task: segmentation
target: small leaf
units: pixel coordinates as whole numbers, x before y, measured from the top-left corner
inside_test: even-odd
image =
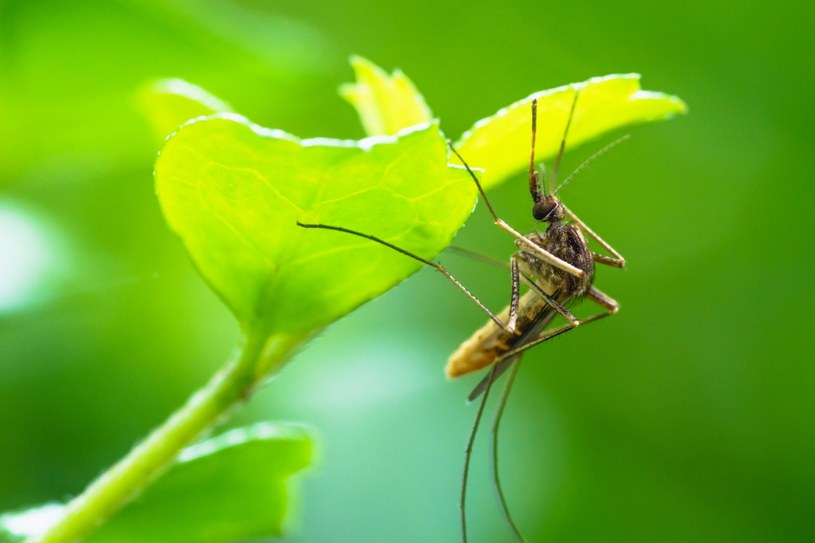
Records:
[[[398,131],[432,120],[432,114],[424,99],[409,78],[397,69],[391,76],[370,61],[355,55],[350,61],[355,72],[357,83],[346,83],[340,87],[340,95],[345,99],[357,110],[366,133],[370,136],[379,135],[395,135]]]
[[[84,541],[91,543],[226,543],[253,538],[282,535],[286,531],[289,514],[293,508],[289,478],[311,464],[314,456],[312,439],[303,427],[277,423],[260,423],[251,427],[238,429],[187,448],[181,454],[178,463],[143,494],[106,522]],[[40,533],[59,518],[65,506],[59,504],[49,504],[38,508],[0,517],[0,541],[20,541],[24,536]]]
[[[323,326],[383,292],[417,270],[421,264],[370,241],[342,233],[300,228],[295,222],[332,224],[375,235],[430,259],[443,249],[472,210],[475,198],[472,181],[462,168],[448,165],[446,143],[435,124],[424,125],[394,137],[376,137],[356,142],[325,139],[302,140],[281,131],[265,129],[235,115],[222,115],[185,124],[167,142],[156,163],[156,185],[166,219],[181,238],[203,277],[230,307],[244,328],[265,332],[303,334]]]
[[[139,101],[154,129],[155,134],[162,140],[182,124],[194,118],[218,113],[231,112],[232,108],[226,103],[199,87],[181,79],[167,79],[157,81],[142,89],[139,95]]]
[[[88,543],[137,543],[147,541],[158,543],[209,543],[230,542],[273,535],[282,535],[292,505],[288,481],[291,475],[311,465],[314,447],[308,433],[300,427],[279,424],[261,423],[249,428],[237,429],[186,449],[181,453],[180,462],[136,500],[111,519],[89,538]]]
[[[687,108],[683,101],[676,97],[660,93],[640,90],[639,74],[626,74],[593,78],[587,81],[535,93],[478,122],[468,131],[463,134],[456,147],[470,165],[485,169],[481,184],[485,189],[495,186],[513,174],[528,167],[531,132],[531,103],[534,98],[538,99],[536,158],[541,160],[555,155],[559,148],[574,98],[575,90],[579,88],[579,95],[567,142],[568,149],[616,129],[632,124],[667,119],[676,114],[686,113]]]

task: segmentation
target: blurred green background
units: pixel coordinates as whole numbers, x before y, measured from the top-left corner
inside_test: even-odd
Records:
[[[564,191],[566,203],[628,258],[628,270],[600,269],[596,284],[622,303],[616,317],[577,331],[528,353],[509,407],[502,436],[503,481],[517,520],[531,541],[815,541],[815,375],[811,318],[812,228],[805,225],[815,194],[809,174],[813,131],[812,4],[728,2],[443,2],[213,1],[7,1],[0,1],[0,511],[73,495],[176,407],[232,353],[239,331],[225,308],[203,285],[161,217],[153,191],[151,167],[160,143],[139,108],[139,89],[160,77],[181,77],[202,86],[259,123],[303,136],[362,137],[354,112],[336,96],[336,86],[353,78],[346,57],[359,53],[388,69],[400,66],[416,83],[449,136],[456,137],[475,121],[534,91],[613,72],[640,72],[645,88],[679,94],[691,107],[687,118],[629,129],[632,139],[601,159]],[[475,409],[463,400],[478,376],[448,383],[441,372],[447,356],[485,317],[437,274],[425,271],[331,327],[300,353],[230,424],[268,418],[309,422],[321,432],[322,464],[305,478],[296,541],[453,541],[458,537],[457,498],[464,444]],[[471,510],[473,541],[509,541],[489,491],[484,440],[474,453]],[[442,261],[492,307],[502,307],[510,291],[506,273],[444,254]],[[479,208],[455,243],[504,259],[513,246]],[[520,176],[491,195],[501,216],[523,231],[534,228],[524,178]],[[567,155],[567,171],[602,145],[598,142]]]

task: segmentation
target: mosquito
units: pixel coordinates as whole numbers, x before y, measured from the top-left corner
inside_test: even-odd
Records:
[[[598,151],[574,170],[561,184],[557,185],[557,176],[579,96],[579,88],[576,88],[548,186],[535,167],[535,142],[537,127],[537,99],[533,99],[531,106],[531,149],[529,167],[529,188],[533,203],[532,217],[547,227],[523,236],[498,216],[471,167],[450,143],[450,148],[469,173],[495,224],[515,238],[516,252],[510,256],[511,297],[509,305],[497,315],[492,312],[441,264],[412,253],[375,236],[338,226],[298,223],[299,227],[332,230],[361,237],[380,244],[439,271],[490,317],[487,323],[462,344],[449,358],[446,368],[448,377],[458,377],[488,367],[492,368],[467,397],[471,402],[481,396],[474,423],[467,442],[459,503],[462,540],[467,543],[466,500],[471,453],[492,383],[505,371],[512,368],[503,390],[492,426],[491,466],[493,487],[504,519],[517,541],[525,541],[512,518],[501,488],[497,460],[497,438],[499,425],[522,354],[527,350],[583,325],[608,317],[618,311],[619,303],[593,286],[595,263],[621,268],[625,266],[625,259],[560,201],[558,194],[576,175],[598,157],[624,139],[620,138]],[[590,299],[605,310],[581,320],[574,316],[567,307],[579,299]],[[589,247],[586,236],[598,243],[610,256],[594,252]],[[566,320],[566,324],[547,329],[558,314]],[[528,289],[524,295],[519,295],[522,282]]]

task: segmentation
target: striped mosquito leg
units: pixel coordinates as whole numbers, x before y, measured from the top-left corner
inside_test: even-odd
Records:
[[[594,253],[592,253],[593,261],[614,267],[623,268],[625,265],[625,260],[623,256],[597,234],[584,222],[580,218],[564,205],[563,207],[565,214],[587,234],[605,249],[614,256],[611,257]]]
[[[516,357],[528,349],[575,329],[580,326],[611,316],[619,310],[619,303],[595,287],[591,287],[584,297],[607,309],[607,312],[596,314],[581,320],[575,324],[571,323],[545,331],[516,348],[505,353],[494,362],[495,373],[493,380],[503,374],[513,363]],[[485,391],[488,378],[484,377],[474,388],[468,397],[468,401],[473,401]],[[550,322],[557,313],[553,310],[549,318]]]
[[[485,389],[483,397],[479,405],[473,425],[470,433],[465,451],[465,458],[463,470],[460,497],[460,518],[462,534],[462,542],[467,543],[466,500],[470,464],[473,447],[482,416],[484,411],[495,372],[494,366],[490,371],[487,377],[489,380]]]
[[[521,363],[520,355],[517,361],[511,365],[511,370],[504,385],[493,420],[491,428],[491,441],[490,468],[492,475],[493,491],[505,521],[512,533],[518,543],[524,543],[525,539],[514,521],[510,512],[503,490],[500,479],[498,455],[498,436],[500,424],[508,399],[511,390]]]
[[[511,299],[509,309],[509,315],[508,322],[506,327],[510,333],[514,333],[516,329],[519,307],[519,302],[520,296],[519,292],[520,288],[519,286],[520,282],[519,266],[517,256],[513,255],[510,260],[511,282]]]
[[[516,356],[533,347],[554,338],[578,327],[604,318],[612,315],[618,311],[619,305],[616,301],[593,287],[585,295],[585,297],[594,301],[609,310],[607,312],[596,314],[579,321],[577,325],[571,323],[554,329],[545,331],[537,337],[516,348],[509,351],[498,360],[497,363],[501,362],[503,358],[509,358]]]

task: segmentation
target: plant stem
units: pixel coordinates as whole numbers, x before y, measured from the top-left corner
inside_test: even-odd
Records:
[[[212,426],[235,405],[249,396],[257,384],[265,377],[266,373],[258,374],[257,368],[262,367],[271,373],[279,368],[301,339],[288,336],[267,336],[263,334],[249,334],[239,356],[224,367],[201,389],[194,393],[184,405],[118,462],[92,483],[85,491],[70,502],[63,517],[43,534],[29,539],[25,543],[71,543],[88,534],[161,475],[172,463],[180,451],[204,431]]]

